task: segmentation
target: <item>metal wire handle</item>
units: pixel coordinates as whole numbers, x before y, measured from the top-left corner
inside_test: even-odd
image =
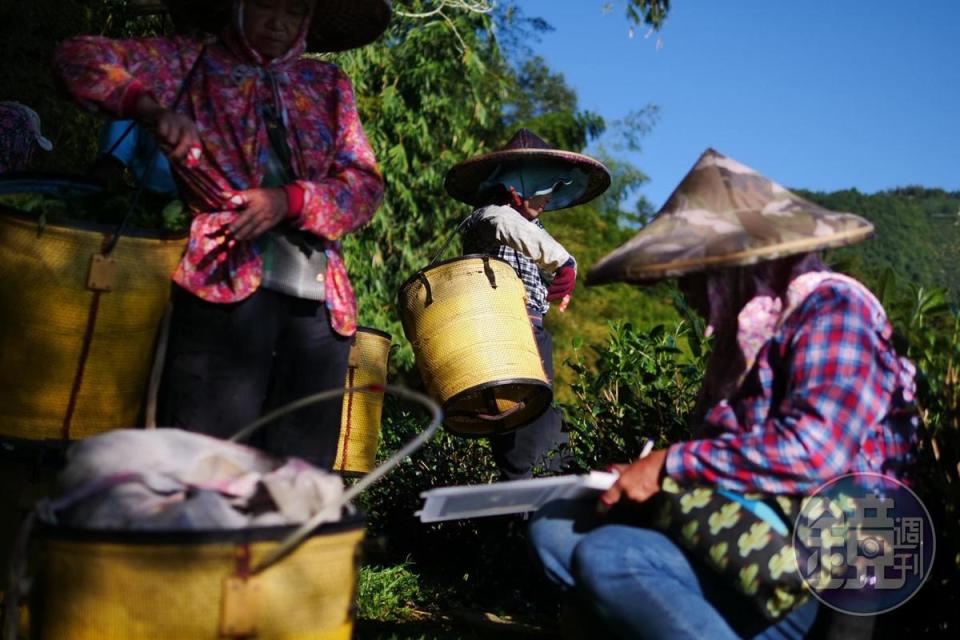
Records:
[[[301,525],[251,569],[251,575],[257,575],[277,563],[302,544],[326,518],[329,512],[339,513],[348,503],[394,468],[405,458],[425,444],[434,434],[442,422],[443,414],[439,405],[426,395],[396,385],[372,385],[324,391],[300,399],[267,414],[242,429],[230,438],[230,442],[238,442],[247,438],[267,424],[307,406],[351,393],[364,391],[385,392],[422,405],[431,413],[431,422],[425,429],[384,462],[347,489],[336,503],[318,513]]]
[[[472,216],[468,216],[460,221],[460,222],[428,264],[423,270],[430,268],[443,256],[453,241],[459,234],[463,227]]]
[[[370,385],[324,391],[300,399],[271,412],[240,430],[229,441],[236,442],[247,438],[259,429],[277,419],[304,407],[349,393],[367,391],[388,393],[421,404],[431,413],[430,425],[387,460],[346,490],[335,504],[323,510],[301,525],[251,569],[251,575],[257,575],[277,563],[298,547],[323,521],[328,513],[341,511],[349,502],[395,467],[405,458],[425,444],[436,432],[444,416],[438,404],[425,395],[394,385]],[[2,613],[3,624],[0,628],[0,636],[5,640],[16,640],[19,619],[18,610],[26,567],[26,549],[32,532],[38,509],[33,509],[21,526],[11,558],[8,587]],[[94,493],[113,485],[108,483],[89,488],[87,494]],[[47,507],[46,511],[54,511],[66,505],[54,504]]]

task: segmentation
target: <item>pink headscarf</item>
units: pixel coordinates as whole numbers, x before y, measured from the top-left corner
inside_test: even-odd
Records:
[[[760,349],[773,335],[783,317],[783,309],[790,307],[788,297],[791,283],[804,274],[814,272],[829,272],[817,254],[807,254],[749,266],[731,267],[706,274],[706,293],[709,309],[707,333],[716,337],[705,375],[701,397],[701,408],[705,408],[715,402],[729,397],[738,387],[753,364]]]

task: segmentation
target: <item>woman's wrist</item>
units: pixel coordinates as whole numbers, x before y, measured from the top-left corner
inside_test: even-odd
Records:
[[[295,217],[301,215],[303,208],[305,195],[303,187],[295,182],[282,187],[286,197],[287,209],[285,217]]]

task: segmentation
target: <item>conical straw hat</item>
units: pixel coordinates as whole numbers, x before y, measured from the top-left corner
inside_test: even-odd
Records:
[[[549,211],[571,207],[586,203],[600,195],[609,187],[611,180],[609,172],[601,162],[583,154],[557,149],[527,129],[519,129],[503,148],[462,161],[449,170],[445,182],[445,188],[452,197],[473,206],[484,205],[483,185],[496,171],[520,167],[528,168],[532,171],[538,169],[548,175],[577,175],[580,179],[568,187],[564,198],[556,198],[543,209]]]
[[[744,165],[709,148],[680,184],[654,219],[629,241],[594,264],[588,272],[587,283],[592,285],[616,281],[647,282],[709,269],[753,264],[797,254],[853,244],[871,236],[874,229],[870,222],[854,214],[832,212],[802,198]]]
[[[391,17],[392,9],[390,0],[319,0],[314,11],[313,22],[307,38],[308,50],[316,52],[339,52],[363,46],[374,41],[386,30]],[[198,30],[216,34],[226,25],[232,0],[164,0],[176,27],[182,31]],[[156,2],[133,3],[151,6],[160,4]]]

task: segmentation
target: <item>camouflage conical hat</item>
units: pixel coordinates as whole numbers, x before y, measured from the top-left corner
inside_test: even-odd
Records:
[[[802,198],[745,166],[709,148],[680,184],[654,219],[629,241],[593,265],[588,272],[587,283],[592,285],[615,281],[644,282],[683,275],[707,269],[753,264],[793,255],[856,243],[872,235],[874,228],[870,222],[854,214],[832,212]]]

